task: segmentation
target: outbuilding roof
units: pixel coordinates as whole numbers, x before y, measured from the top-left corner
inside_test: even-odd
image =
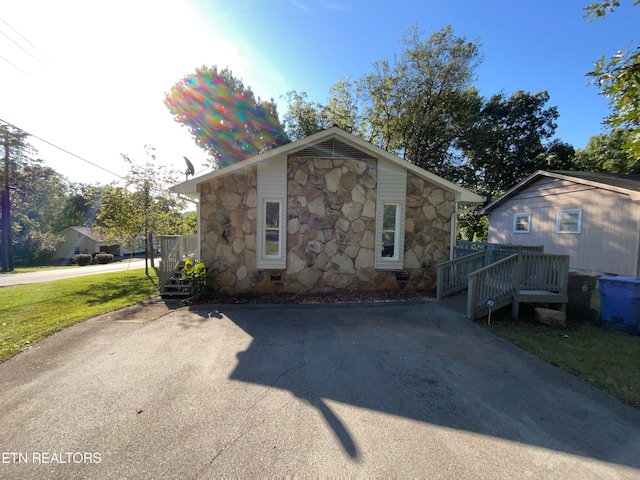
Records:
[[[249,158],[231,165],[188,180],[172,187],[172,191],[195,198],[198,197],[198,185],[219,177],[225,176],[234,172],[283,154],[291,155],[297,152],[302,152],[312,146],[335,139],[369,156],[376,158],[383,158],[388,161],[404,168],[422,178],[454,194],[457,202],[463,204],[476,204],[485,201],[482,197],[456,184],[423,169],[388,152],[360,138],[337,127],[332,127],[322,131]]]
[[[480,210],[479,214],[487,214],[493,209],[507,200],[541,177],[548,177],[568,181],[628,195],[634,200],[640,200],[640,174],[618,174],[594,172],[568,171],[545,171],[539,170],[532,174],[485,207]]]
[[[64,233],[68,230],[72,230],[77,232],[84,236],[85,236],[92,240],[96,242],[105,242],[109,240],[101,233],[97,230],[95,230],[89,227],[77,226],[71,226],[59,233]]]

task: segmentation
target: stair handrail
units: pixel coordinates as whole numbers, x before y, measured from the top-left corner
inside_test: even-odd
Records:
[[[462,256],[449,261],[439,263],[437,266],[437,302],[446,296],[463,290],[467,288],[469,274],[485,266],[487,257],[485,251],[478,252]]]
[[[519,287],[520,270],[519,254],[515,253],[508,257],[486,266],[469,274],[468,279],[467,308],[467,317],[473,319],[486,309],[486,300],[490,298],[495,302],[495,308],[499,308],[511,302]]]
[[[516,301],[524,290],[556,293],[563,297],[567,295],[568,287],[569,255],[564,255],[537,253],[524,253],[520,252],[489,265],[477,271],[471,273],[468,278],[469,284],[467,302],[467,317],[471,319],[477,318],[487,312],[486,299],[492,298],[496,309]]]
[[[187,257],[191,257],[194,262],[199,261],[199,254],[197,246],[197,235],[165,235],[160,237],[161,257],[159,277],[160,291],[163,291],[172,273]]]

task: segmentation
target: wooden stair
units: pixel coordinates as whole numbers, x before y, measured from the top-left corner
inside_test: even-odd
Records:
[[[160,294],[162,298],[169,298],[176,297],[185,298],[191,296],[192,288],[192,284],[191,280],[185,277],[183,268],[185,262],[181,262],[170,274]]]
[[[562,311],[568,302],[568,286],[569,256],[526,252],[513,253],[505,258],[493,262],[482,252],[475,252],[438,265],[437,301],[442,301],[446,296],[467,290],[466,316],[473,320],[489,314],[487,300],[493,300],[493,310],[512,305],[512,318],[518,318],[519,303],[546,303],[559,305]]]

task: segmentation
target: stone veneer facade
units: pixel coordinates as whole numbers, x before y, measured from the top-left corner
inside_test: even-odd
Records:
[[[287,159],[287,195],[284,231],[286,238],[286,270],[260,270],[256,269],[257,211],[257,173],[255,165],[200,186],[201,210],[202,259],[207,265],[217,291],[227,295],[246,294],[325,292],[340,290],[428,290],[436,288],[436,263],[448,259],[451,219],[455,206],[455,196],[408,171],[405,229],[404,268],[400,271],[376,270],[374,266],[376,193],[378,172],[376,160],[296,157]]]

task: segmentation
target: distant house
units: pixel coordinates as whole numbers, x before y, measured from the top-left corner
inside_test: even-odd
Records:
[[[449,249],[455,230],[455,215],[460,205],[480,203],[483,198],[336,127],[315,134],[172,187],[175,192],[191,197],[198,202],[198,257],[209,267],[217,290],[226,294],[285,292],[298,293],[343,290],[434,289],[436,281],[437,263],[449,258]]]
[[[55,252],[55,257],[59,263],[67,263],[77,254],[93,254],[102,252],[111,253],[115,255],[120,255],[120,245],[111,245],[107,238],[98,231],[88,227],[73,226],[67,228],[59,233],[64,239],[64,244]]]
[[[570,268],[574,271],[583,273],[640,276],[640,175],[631,175],[561,171],[537,171],[480,211],[489,217],[489,242],[525,245],[543,245],[546,253],[570,255]]]

